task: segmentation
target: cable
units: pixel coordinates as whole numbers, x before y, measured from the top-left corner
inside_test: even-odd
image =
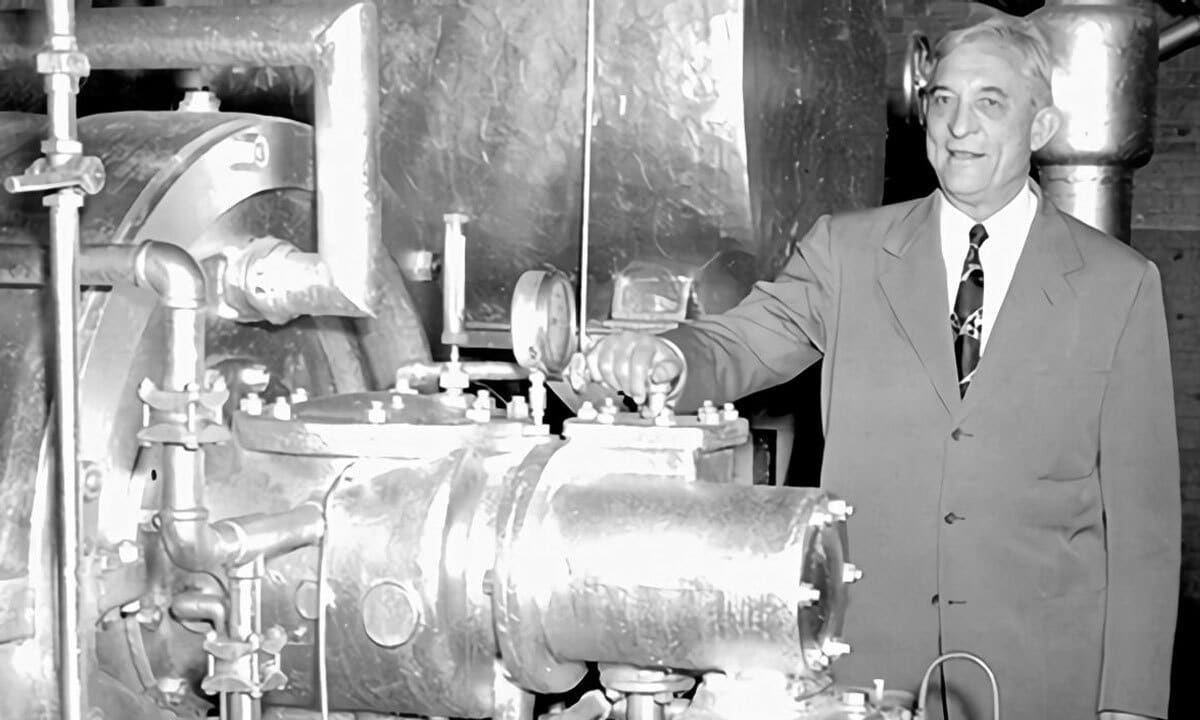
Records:
[[[325,527],[318,548],[317,594],[318,612],[316,623],[316,647],[320,714],[321,720],[329,720],[327,649],[326,643],[327,627],[327,610],[329,603],[327,584],[327,554],[326,550],[328,535],[328,510],[329,502],[338,486],[347,476],[349,472],[359,461],[355,460],[347,464],[338,474],[327,491],[322,502],[322,510]]]
[[[971,653],[962,651],[955,651],[942,654],[927,669],[920,685],[917,710],[912,720],[924,720],[926,699],[928,692],[928,687],[933,671],[945,662],[952,659],[964,659],[975,663],[981,667],[988,676],[992,689],[992,720],[1000,720],[1000,700],[997,680],[991,668],[979,657]],[[943,694],[946,689],[943,685]]]
[[[579,336],[579,350],[585,353],[588,349],[587,334],[587,313],[589,284],[588,280],[591,204],[592,147],[593,137],[592,127],[595,98],[596,47],[596,9],[595,0],[587,0],[586,10],[587,22],[587,29],[585,59],[585,111],[583,141],[583,161],[581,239],[580,253],[579,312],[578,332]]]

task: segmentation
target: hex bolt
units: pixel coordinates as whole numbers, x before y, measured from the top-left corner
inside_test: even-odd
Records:
[[[489,392],[486,390],[479,390],[476,395],[476,400],[474,401],[473,408],[481,410],[491,410],[493,407],[493,402]]]
[[[725,402],[721,414],[721,418],[724,423],[739,419],[739,413],[735,406],[732,402]]]
[[[810,516],[809,525],[818,528],[823,528],[829,526],[833,521],[833,517],[829,513],[815,509]]]
[[[811,584],[806,582],[801,582],[798,589],[798,603],[800,607],[809,607],[819,602],[821,598],[821,591]]]
[[[663,408],[654,418],[654,424],[659,427],[670,427],[675,425],[674,413],[668,408]]]
[[[589,422],[596,420],[599,414],[591,401],[584,401],[579,409],[577,413],[577,418],[582,421]]]
[[[507,418],[515,420],[524,420],[529,418],[530,411],[526,396],[518,395],[512,398],[507,407]]]
[[[382,401],[376,400],[371,400],[371,406],[367,412],[367,421],[372,424],[384,424],[387,420],[387,412],[384,407]]]
[[[250,392],[240,401],[240,409],[251,416],[260,416],[264,408],[263,401],[257,392]]]
[[[837,498],[830,500],[827,504],[827,509],[837,521],[844,522],[854,513],[854,507],[842,499]]]
[[[851,563],[844,563],[842,577],[843,583],[849,584],[859,581],[863,576],[863,571],[853,564]]]
[[[309,396],[307,390],[303,388],[298,388],[292,392],[290,398],[290,402],[294,405],[309,401]]]
[[[276,398],[272,408],[272,416],[277,420],[288,421],[292,419],[292,411],[287,399],[281,396]]]
[[[92,463],[84,463],[83,488],[84,500],[95,500],[100,494],[102,490],[104,478],[103,473],[99,467]]]
[[[402,410],[405,406],[403,395],[399,393],[393,393],[391,396],[391,406],[393,410]]]
[[[825,641],[822,646],[822,654],[832,659],[851,653],[851,646],[839,639],[831,638]]]
[[[138,561],[141,556],[141,551],[137,544],[129,540],[122,540],[116,547],[117,556],[121,563],[126,564],[131,564]]]

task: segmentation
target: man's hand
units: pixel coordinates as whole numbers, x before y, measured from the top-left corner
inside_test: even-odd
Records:
[[[643,403],[652,384],[658,385],[671,384],[678,380],[685,368],[685,363],[672,344],[654,335],[626,332],[601,338],[588,352],[586,357],[588,370],[592,380],[602,382],[612,388],[629,396],[638,404]]]
[[[1098,720],[1159,720],[1146,716],[1129,713],[1109,711],[1103,711],[1098,714]]]

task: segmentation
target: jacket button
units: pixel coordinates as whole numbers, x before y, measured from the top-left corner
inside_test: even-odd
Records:
[[[939,594],[934,594],[931,598],[931,605],[937,605],[939,601]]]
[[[951,438],[956,441],[960,440],[963,434],[962,430],[959,428],[955,428],[951,434]]]
[[[946,514],[943,519],[946,524],[953,524],[960,520],[964,520],[965,518],[957,515],[953,512],[949,512],[951,513]]]

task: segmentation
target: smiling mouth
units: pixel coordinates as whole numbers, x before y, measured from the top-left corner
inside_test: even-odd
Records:
[[[972,160],[984,157],[982,153],[975,153],[967,151],[957,150],[949,150],[949,152],[951,159],[960,160]]]

